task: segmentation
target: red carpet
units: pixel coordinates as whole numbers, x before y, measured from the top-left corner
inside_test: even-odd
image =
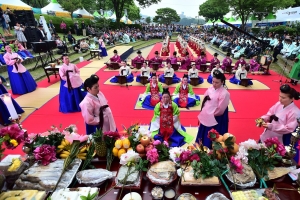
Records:
[[[232,102],[237,112],[229,112],[229,132],[237,136],[237,143],[251,138],[258,140],[260,135],[264,130],[261,128],[257,128],[254,120],[262,115],[267,113],[268,109],[278,101],[280,83],[272,81],[281,78],[274,72],[270,72],[273,74],[268,76],[258,75],[249,75],[249,78],[257,80],[265,84],[272,89],[268,90],[229,90]],[[146,87],[142,86],[138,87],[128,87],[130,88],[103,84],[106,80],[115,75],[118,72],[103,72],[104,68],[97,73],[100,77],[100,90],[105,94],[113,113],[117,126],[118,130],[122,130],[122,125],[128,126],[134,122],[138,121],[142,124],[149,124],[153,115],[153,111],[145,110],[134,110],[134,108],[138,95],[144,92]],[[85,134],[85,128],[81,113],[63,114],[58,111],[59,101],[57,96],[52,99],[41,108],[30,115],[23,123],[23,127],[28,130],[28,133],[40,133],[49,129],[51,125],[59,126],[61,123],[64,128],[65,127],[71,124],[76,124],[78,127],[79,133]],[[181,112],[180,117],[181,123],[185,126],[197,127],[198,125],[197,117],[200,111],[196,111],[194,112]],[[206,89],[194,89],[195,94],[204,94]],[[180,78],[184,74],[181,72],[175,72]],[[208,73],[199,75],[207,79]],[[14,152],[15,154],[20,152],[21,146]],[[155,49],[157,49],[157,45],[150,51],[154,53]],[[170,89],[171,94],[175,89],[174,87]],[[295,102],[300,108],[300,101]],[[299,84],[296,88],[300,92],[300,88]],[[138,73],[133,73],[135,77]],[[227,80],[230,75],[226,75]],[[12,152],[8,150],[4,153]],[[284,77],[282,81],[286,81]]]
[[[162,46],[162,45],[161,41],[160,43],[156,43],[152,49],[147,56],[146,60],[149,60],[155,56],[155,51],[158,51],[160,54]]]

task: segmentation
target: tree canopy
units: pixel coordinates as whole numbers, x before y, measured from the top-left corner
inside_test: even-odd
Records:
[[[147,24],[150,24],[151,22],[152,21],[150,16],[148,16],[145,20]]]
[[[227,1],[213,0],[207,0],[207,1],[200,5],[199,8],[199,15],[200,15],[206,18],[207,22],[209,20],[211,20],[213,23],[219,19],[223,19],[223,16],[227,14],[230,10],[229,9],[229,5],[225,2]]]
[[[180,21],[180,17],[179,16],[175,10],[170,8],[161,8],[156,11],[156,15],[153,19],[153,23],[154,22],[161,24],[171,24],[173,22],[178,22]]]
[[[42,8],[49,4],[48,0],[23,0],[24,2],[25,3],[35,8]]]

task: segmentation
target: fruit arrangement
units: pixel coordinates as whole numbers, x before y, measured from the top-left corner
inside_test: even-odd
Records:
[[[114,156],[119,158],[120,160],[121,155],[125,153],[129,150],[132,150],[131,145],[131,144],[128,138],[123,138],[125,139],[119,139],[115,141],[115,146],[112,150],[112,152]]]
[[[7,171],[12,172],[17,171],[21,165],[22,164],[22,160],[21,162],[20,158],[13,158],[12,161],[12,163],[9,167]]]
[[[60,142],[62,143],[57,147],[57,153],[59,154],[60,158],[64,159],[68,157],[70,155],[71,145],[71,144],[68,140],[64,139]],[[80,150],[76,157],[82,160],[85,160],[87,155],[87,151],[88,149],[87,145],[83,145],[80,149]]]
[[[235,155],[239,150],[239,146],[236,142],[236,138],[233,134],[229,133],[225,133],[224,135],[218,135],[214,138],[212,146],[214,150],[215,149],[216,150],[217,158],[220,159],[225,152],[228,155]],[[221,146],[223,148],[217,148]]]

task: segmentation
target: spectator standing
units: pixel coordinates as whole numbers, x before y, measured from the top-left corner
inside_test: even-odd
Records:
[[[65,22],[63,20],[60,25],[60,28],[63,32],[65,36],[67,33],[67,26]]]
[[[50,32],[56,34],[55,26],[53,24],[52,20],[49,20],[49,25],[48,25],[50,29]]]
[[[27,48],[27,40],[23,32],[24,32],[24,31],[26,27],[22,25],[17,22],[15,27],[14,27],[15,29],[18,41],[22,43],[22,44],[25,48],[26,50]]]
[[[79,32],[79,28],[80,30],[79,25],[77,20],[74,25],[76,35],[79,36],[80,35]]]
[[[81,27],[83,36],[86,36],[86,26],[84,21],[81,22]]]

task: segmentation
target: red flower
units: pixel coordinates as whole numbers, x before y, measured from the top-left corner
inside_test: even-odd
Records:
[[[192,154],[194,155],[190,156],[190,160],[191,162],[195,160],[198,161],[200,161],[200,158],[198,154]]]
[[[102,134],[105,136],[107,136],[112,138],[119,139],[120,138],[120,134],[117,132],[107,131]]]
[[[274,138],[268,138],[265,142],[266,147],[271,148],[269,147],[274,147],[274,148],[276,151],[280,156],[284,156],[286,152],[284,145],[281,143],[280,142],[277,137],[272,137]]]
[[[190,160],[190,157],[192,152],[188,150],[183,151],[180,155],[179,160],[180,158],[180,163],[183,164]]]
[[[48,144],[43,144],[43,145],[38,147],[33,151],[35,159],[38,161],[41,161],[42,165],[48,165],[49,163],[54,161],[57,160],[56,155],[55,146],[47,145]]]
[[[208,136],[207,137],[212,141],[213,141],[218,138],[219,138],[219,134],[215,129],[211,129],[208,133]]]

